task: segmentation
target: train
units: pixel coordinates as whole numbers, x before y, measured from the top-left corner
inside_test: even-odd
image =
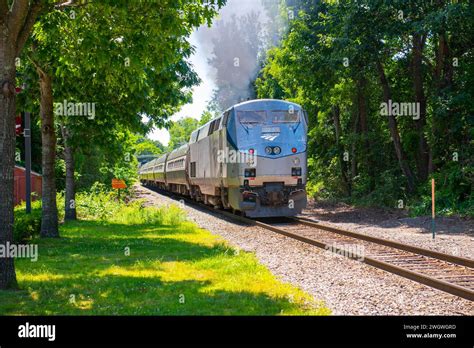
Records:
[[[176,149],[142,165],[139,169],[139,179],[142,184],[188,197],[196,201],[219,208],[231,210],[235,213],[251,218],[296,216],[305,208],[307,203],[306,185],[307,179],[307,143],[308,115],[299,104],[281,100],[269,99],[248,100],[235,105],[191,133],[188,142]]]

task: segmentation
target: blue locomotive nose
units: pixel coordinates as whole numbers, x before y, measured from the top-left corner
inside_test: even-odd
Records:
[[[250,110],[236,111],[235,124],[235,139],[236,147],[241,151],[255,151],[258,157],[273,158],[279,158],[292,155],[306,151],[306,127],[304,114],[302,110],[296,108],[290,104],[290,108],[287,104],[285,108],[277,106],[270,110],[262,111]]]

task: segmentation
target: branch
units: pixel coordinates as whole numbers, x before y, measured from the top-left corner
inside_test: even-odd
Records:
[[[31,6],[29,10],[25,21],[18,35],[16,51],[18,56],[19,55],[31,33],[33,27],[40,13],[44,8],[44,2],[40,0],[35,0]]]
[[[47,75],[46,73],[38,63],[29,55],[27,55],[28,58],[34,66],[36,69],[39,76],[40,74],[40,78]]]

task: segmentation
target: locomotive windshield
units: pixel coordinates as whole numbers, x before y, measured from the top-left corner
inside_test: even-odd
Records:
[[[300,120],[300,110],[270,110],[268,111],[237,111],[237,116],[240,123],[244,125],[269,124],[272,123],[298,123]]]
[[[266,111],[237,111],[237,116],[241,124],[262,124],[266,122]]]
[[[295,123],[299,122],[299,111],[293,110],[279,110],[275,111],[270,111],[273,124],[274,123]]]

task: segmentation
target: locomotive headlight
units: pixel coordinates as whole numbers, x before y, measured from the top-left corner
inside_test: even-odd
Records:
[[[295,157],[293,160],[294,165],[299,165],[300,163],[300,158],[299,157]]]
[[[277,155],[281,153],[281,148],[277,146],[273,148],[273,152],[276,156]]]
[[[291,172],[292,176],[300,176],[302,175],[302,171],[301,167],[293,167],[292,169],[291,167]]]
[[[265,152],[267,155],[271,155],[272,153],[272,148],[268,146],[265,148]]]

